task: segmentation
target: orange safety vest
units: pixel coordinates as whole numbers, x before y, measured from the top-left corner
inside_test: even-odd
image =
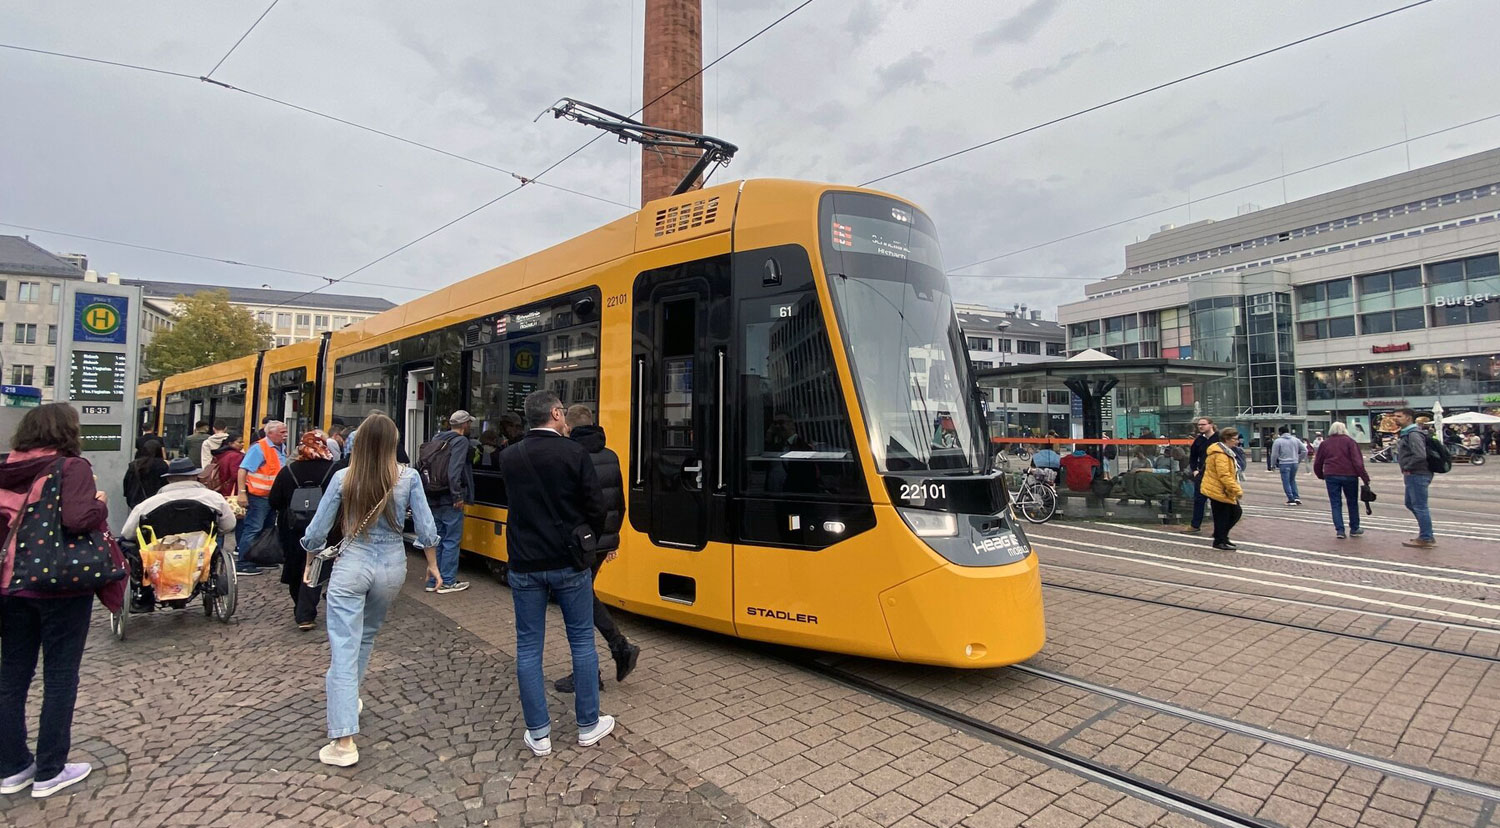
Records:
[[[263,463],[259,468],[252,472],[247,473],[246,483],[249,494],[254,496],[265,497],[269,495],[275,480],[282,466],[280,454],[274,445],[270,443],[268,437],[258,441],[263,453]]]

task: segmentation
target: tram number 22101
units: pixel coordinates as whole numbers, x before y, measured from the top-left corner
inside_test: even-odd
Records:
[[[609,308],[626,305],[628,300],[628,294],[619,294],[606,297],[606,307]]]
[[[947,501],[946,484],[926,482],[906,484],[900,484],[898,498],[908,502]]]

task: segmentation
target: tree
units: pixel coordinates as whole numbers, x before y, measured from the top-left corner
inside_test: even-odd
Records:
[[[176,298],[179,308],[174,314],[174,324],[171,329],[157,333],[146,348],[144,369],[149,378],[159,378],[247,355],[270,346],[272,339],[272,329],[248,311],[230,304],[228,290],[214,290]]]

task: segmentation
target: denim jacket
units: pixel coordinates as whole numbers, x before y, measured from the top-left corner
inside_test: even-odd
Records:
[[[396,516],[404,516],[409,508],[415,525],[418,547],[433,548],[439,544],[439,536],[422,485],[419,473],[410,467],[402,466],[391,498]],[[303,548],[310,552],[321,550],[338,515],[342,497],[342,485],[348,470],[344,469],[334,474],[314,516],[301,541]],[[346,548],[360,548],[378,550],[392,547],[404,550],[404,540],[401,526],[391,526],[382,514],[378,514],[361,535],[348,541]]]

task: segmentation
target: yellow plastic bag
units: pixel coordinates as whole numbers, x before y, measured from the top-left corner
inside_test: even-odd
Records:
[[[211,532],[201,531],[170,535],[157,538],[149,527],[142,527],[138,532],[139,547],[142,560],[143,585],[152,586],[159,601],[180,600],[189,598],[197,584],[208,580],[213,553],[217,547],[217,537]]]

